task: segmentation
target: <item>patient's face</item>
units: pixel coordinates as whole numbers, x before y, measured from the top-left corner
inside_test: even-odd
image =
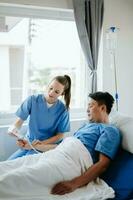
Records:
[[[98,102],[90,98],[87,111],[88,115],[89,121],[94,122],[101,122],[102,120],[102,106],[97,104],[99,103]]]

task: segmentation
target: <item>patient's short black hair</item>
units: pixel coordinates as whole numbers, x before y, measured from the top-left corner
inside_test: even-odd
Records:
[[[94,92],[96,93],[91,93],[90,92],[89,97],[98,102],[99,105],[105,104],[107,109],[107,111],[108,115],[111,111],[114,101],[114,99],[112,95],[107,92]]]

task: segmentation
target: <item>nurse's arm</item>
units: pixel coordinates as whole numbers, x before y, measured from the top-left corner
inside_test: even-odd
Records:
[[[18,117],[13,125],[11,125],[8,129],[8,133],[9,135],[17,137],[18,133],[19,135],[19,130],[21,127],[24,121],[20,118]]]
[[[18,117],[15,122],[14,124],[16,128],[19,128],[17,129],[21,128],[22,125],[24,121],[20,118]]]

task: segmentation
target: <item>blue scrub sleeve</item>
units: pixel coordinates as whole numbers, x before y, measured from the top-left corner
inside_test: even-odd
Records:
[[[26,120],[31,112],[32,98],[32,96],[29,96],[21,105],[16,112],[16,115],[23,120]]]
[[[118,129],[114,127],[106,127],[104,130],[104,132],[100,137],[95,147],[95,150],[101,153],[102,153],[107,156],[111,159],[114,159],[115,156],[119,147],[121,139],[120,133]]]
[[[65,110],[60,117],[57,129],[57,133],[62,133],[71,131],[70,130],[70,121],[69,112],[66,110]]]

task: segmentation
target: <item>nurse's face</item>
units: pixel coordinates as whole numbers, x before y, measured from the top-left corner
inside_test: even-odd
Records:
[[[51,103],[55,103],[57,101],[58,97],[62,95],[64,91],[64,86],[56,80],[54,80],[49,84],[47,93],[46,98],[47,102],[53,104]]]

